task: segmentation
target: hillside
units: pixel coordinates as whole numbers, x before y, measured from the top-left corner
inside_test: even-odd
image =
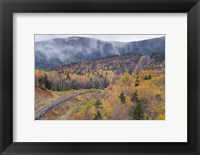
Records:
[[[165,69],[164,60],[164,53],[154,53],[148,56],[144,54],[144,56],[132,54],[128,54],[117,56],[113,56],[85,62],[75,63],[68,65],[64,65],[51,70],[46,72],[46,73],[50,82],[49,85],[50,89],[55,90],[64,89],[62,90],[85,88],[83,89],[94,88],[103,88],[113,82],[118,78],[120,74],[122,74],[126,72],[130,74],[135,74],[139,71],[146,70],[156,70],[164,74]],[[37,76],[39,72],[45,72],[45,71],[36,70],[36,79],[36,84],[40,84],[37,81],[40,78]]]
[[[74,73],[82,75],[88,73],[93,72],[97,72],[101,70],[105,71],[106,70],[112,70],[115,74],[119,74],[124,72],[128,72],[131,74],[140,70],[155,69],[164,69],[164,61],[165,57],[164,53],[160,53],[159,52],[155,53],[150,54],[152,55],[147,55],[129,54],[114,56],[107,57],[95,60],[85,61],[87,62],[74,63],[67,65],[65,65],[55,68],[59,73],[70,73],[74,74]]]
[[[155,120],[161,120],[165,119],[165,55],[161,52],[157,52],[149,55],[129,54],[111,56],[98,59],[65,65],[63,65],[47,71],[36,69],[35,74],[36,103],[35,107],[36,113],[38,113],[45,110],[45,114],[36,119],[53,120],[129,120],[146,120],[150,119]],[[52,109],[51,105],[55,105]]]

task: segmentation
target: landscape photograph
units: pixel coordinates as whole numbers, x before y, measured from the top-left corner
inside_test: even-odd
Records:
[[[35,93],[34,91],[35,101],[34,110],[35,116],[34,120],[134,120],[165,120],[165,35],[144,35],[135,34],[119,35],[115,34],[101,35],[96,34],[94,35],[70,35],[64,34],[60,35],[48,34],[35,34],[34,38],[35,70]]]

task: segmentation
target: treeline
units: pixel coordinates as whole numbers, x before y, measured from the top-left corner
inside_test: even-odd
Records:
[[[42,89],[46,89],[54,91],[65,91],[73,89],[77,90],[80,89],[100,89],[107,88],[109,85],[109,81],[106,76],[97,76],[93,77],[88,80],[81,81],[77,80],[71,79],[69,74],[68,73],[66,78],[62,78],[54,79],[52,80],[48,78],[47,74],[45,74],[36,79],[36,87],[38,87]]]

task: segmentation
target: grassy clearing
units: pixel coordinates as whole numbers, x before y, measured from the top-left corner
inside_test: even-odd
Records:
[[[36,111],[47,105],[52,102],[54,102],[60,99],[62,99],[62,98],[74,93],[79,91],[81,90],[77,90],[61,91],[54,91],[44,90],[36,87],[35,90],[35,109]]]

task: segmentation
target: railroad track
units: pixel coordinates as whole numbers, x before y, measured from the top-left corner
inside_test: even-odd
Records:
[[[65,102],[70,100],[78,95],[85,93],[85,91],[81,91],[83,92],[78,92],[70,95],[66,97],[61,99],[61,100],[50,103],[45,106],[41,109],[35,112],[35,120],[37,120],[41,118],[42,116],[53,108]]]

